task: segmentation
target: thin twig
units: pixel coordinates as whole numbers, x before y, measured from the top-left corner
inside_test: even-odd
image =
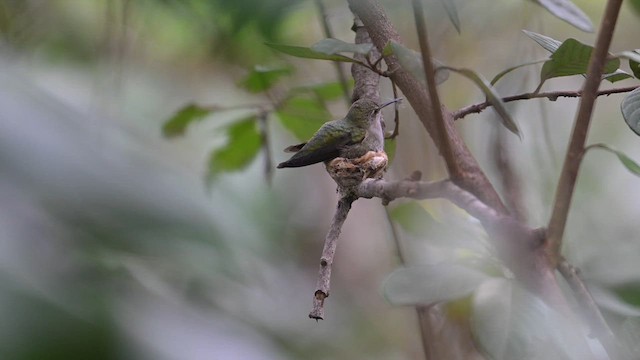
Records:
[[[574,293],[582,314],[586,320],[591,330],[592,335],[599,338],[606,350],[613,359],[619,359],[619,357],[613,355],[618,353],[615,337],[599,309],[580,274],[579,270],[562,257],[558,264],[558,270],[569,285]]]
[[[330,281],[332,266],[337,244],[337,241],[344,223],[351,208],[352,203],[357,199],[351,195],[346,195],[341,197],[338,203],[336,211],[333,218],[329,232],[327,234],[321,258],[319,271],[314,298],[312,311],[309,313],[309,317],[313,319],[320,320],[324,319],[324,300],[330,295]]]
[[[554,204],[548,227],[548,244],[552,261],[556,262],[559,260],[562,241],[571,202],[585,144],[592,116],[594,106],[608,54],[608,50],[612,39],[622,0],[608,0],[596,43],[590,59],[587,74],[577,115],[555,195]]]
[[[393,132],[385,137],[387,139],[395,139],[399,134],[399,122],[400,124],[399,109],[397,102],[394,106],[394,120],[395,126]],[[398,99],[398,93],[397,88],[394,82],[392,81],[391,81],[394,99]]]
[[[561,97],[570,97],[568,98],[582,97],[583,92],[581,89],[576,91],[554,91],[539,93],[530,92],[501,98],[504,103],[538,98],[547,98],[551,101],[555,101]],[[486,101],[481,103],[470,105],[453,112],[454,119],[458,120],[472,113],[479,113],[493,105]],[[638,85],[632,86],[598,91],[595,96],[608,96],[613,94],[630,92],[638,88]]]
[[[319,14],[324,33],[327,38],[333,38],[333,32],[329,24],[327,11],[322,0],[315,0],[316,5],[318,9]],[[349,92],[349,88],[346,75],[342,67],[341,63],[336,61],[334,64],[338,78],[342,88],[343,92],[344,98],[347,104],[351,103]]]
[[[431,104],[431,115],[435,122],[437,131],[437,136],[441,144],[441,153],[444,159],[451,177],[456,181],[461,175],[461,171],[458,166],[458,164],[455,160],[450,139],[447,133],[441,108],[441,104],[437,89],[437,85],[435,79],[435,69],[432,60],[428,37],[427,28],[424,21],[424,11],[422,5],[422,0],[412,0],[412,3],[419,43],[421,51],[423,68],[425,70],[428,93]]]

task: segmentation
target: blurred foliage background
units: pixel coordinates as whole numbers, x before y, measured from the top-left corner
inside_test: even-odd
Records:
[[[270,186],[264,176],[264,152],[238,171],[218,175],[213,183],[206,185],[210,152],[226,144],[227,125],[255,113],[251,108],[212,113],[188,128],[183,137],[164,139],[162,125],[184,104],[220,105],[269,104],[269,97],[237,86],[257,66],[292,68],[273,92],[337,81],[332,63],[286,58],[264,45],[267,41],[308,46],[324,38],[315,2],[308,0],[0,0],[0,319],[0,357],[4,359],[421,359],[422,351],[414,309],[392,306],[385,298],[384,279],[400,265],[394,238],[400,242],[408,263],[427,265],[458,259],[496,261],[479,225],[443,201],[397,202],[387,213],[378,200],[358,200],[343,230],[334,269],[332,295],[327,301],[327,319],[318,324],[308,318],[322,244],[336,201],[335,186],[320,166],[274,172]],[[584,163],[568,228],[565,254],[576,264],[612,311],[605,315],[634,342],[639,324],[615,311],[621,307],[635,315],[640,305],[640,245],[637,228],[640,199],[638,183],[610,154],[593,152]],[[489,78],[506,67],[549,56],[519,31],[526,28],[562,40],[571,36],[590,44],[595,35],[578,31],[529,2],[512,0],[458,2],[463,33],[456,33],[439,1],[426,1],[435,56],[445,63],[473,68]],[[520,175],[529,222],[538,227],[546,223],[577,100],[564,99],[509,104],[524,134],[522,141],[505,133],[508,155]],[[420,169],[427,179],[441,179],[445,173],[438,155],[408,104],[401,108],[401,128],[395,157],[387,178],[398,179]],[[609,143],[639,161],[640,143],[621,118],[618,95],[599,99],[591,141]],[[472,149],[492,178],[499,184],[493,152],[497,129],[491,111],[458,121]],[[445,103],[452,109],[483,100],[483,95],[464,79],[453,77],[441,87]],[[637,49],[640,26],[630,7],[622,13],[611,50]],[[350,43],[352,18],[344,1],[325,1],[334,36]],[[409,47],[417,48],[408,2],[382,1]],[[274,114],[265,121],[274,163],[286,159],[280,149],[296,140]],[[509,75],[498,88],[503,95],[534,90],[539,68],[531,68]],[[577,89],[583,80],[579,76],[548,81],[546,89]],[[597,25],[602,9],[601,2],[575,1]],[[347,110],[339,95],[323,103],[335,119]],[[389,84],[383,83],[383,97],[392,97]]]

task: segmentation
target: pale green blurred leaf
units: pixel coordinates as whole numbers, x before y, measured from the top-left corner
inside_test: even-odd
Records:
[[[588,149],[595,148],[605,150],[612,153],[616,155],[622,164],[632,173],[637,176],[640,176],[640,167],[637,163],[622,152],[611,147],[605,144],[596,144],[589,147]]]
[[[526,30],[522,30],[527,36],[536,42],[546,50],[553,53],[559,48],[562,42],[546,36],[530,31]]]
[[[280,44],[268,43],[264,43],[273,49],[283,53],[289,55],[296,57],[303,58],[323,60],[337,61],[344,62],[357,62],[354,59],[341,55],[336,54],[328,55],[321,52],[315,51],[307,47],[293,46]]]
[[[387,299],[394,305],[427,305],[445,301],[449,301],[461,298],[470,294],[482,283],[491,277],[477,270],[462,265],[451,263],[441,263],[435,265],[400,268],[391,273],[384,283],[384,292]]]
[[[492,279],[480,285],[473,294],[473,313],[471,321],[473,334],[481,348],[489,354],[491,359],[501,360],[524,359],[578,359],[591,358],[591,355],[580,327],[564,317],[539,298],[522,288],[514,280],[500,279]]]
[[[320,41],[311,46],[311,50],[328,55],[332,55],[342,53],[355,53],[365,55],[369,53],[374,46],[370,43],[365,43],[361,44],[349,43],[337,39],[331,38],[320,40]]]
[[[292,132],[297,139],[304,141],[310,139],[317,130],[327,121],[332,117],[323,104],[316,99],[303,97],[296,97],[287,101],[280,110],[276,112],[283,126],[288,130]]]
[[[271,88],[278,80],[284,76],[290,75],[293,71],[291,67],[280,67],[272,68],[261,66],[257,66],[238,84],[251,93],[258,93],[263,92]]]
[[[216,109],[212,107],[203,107],[196,104],[189,104],[179,110],[168,120],[164,124],[162,130],[164,136],[168,138],[183,135],[188,125],[192,123],[203,119]]]
[[[419,204],[415,201],[410,201],[397,206],[396,206],[389,212],[391,219],[397,223],[403,230],[411,234],[418,235],[424,235],[426,232],[435,222],[432,216]]]
[[[421,54],[408,48],[398,43],[391,41],[388,47],[397,58],[403,68],[410,73],[426,87],[426,76],[423,67]],[[440,84],[447,80],[449,76],[449,71],[436,71],[435,78],[436,84]],[[442,64],[436,60],[433,60],[435,68],[439,68]]]
[[[303,93],[313,93],[324,101],[331,101],[339,99],[343,97],[344,92],[342,82],[331,82],[323,83],[312,85],[303,86],[292,88],[290,94]],[[352,88],[354,83],[353,79],[347,80],[347,84],[348,90]]]
[[[593,32],[593,24],[586,14],[579,8],[569,0],[532,0],[542,6],[555,16],[565,21],[579,29],[588,32]]]
[[[640,307],[633,306],[619,298],[614,292],[598,286],[589,285],[589,290],[597,305],[603,309],[618,315],[626,317],[640,317]]]
[[[640,135],[640,87],[627,94],[621,104],[621,111],[625,121],[630,128],[638,135]]]

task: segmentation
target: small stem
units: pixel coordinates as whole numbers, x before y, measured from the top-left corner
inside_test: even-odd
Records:
[[[395,126],[393,132],[389,135],[384,138],[388,139],[395,139],[399,134],[399,122],[400,122],[398,105],[396,103],[394,106],[394,120]],[[398,99],[398,94],[396,85],[395,84],[392,79],[391,83],[392,85],[393,95],[394,99]]]
[[[560,257],[561,246],[570,206],[585,144],[591,120],[592,114],[608,53],[622,1],[623,0],[608,0],[596,43],[591,57],[576,119],[555,195],[553,209],[548,228],[548,244],[552,261],[557,262]]]
[[[316,0],[315,3],[318,9],[319,14],[324,33],[327,38],[334,38],[333,33],[329,24],[328,17],[326,9],[322,0]],[[351,104],[351,99],[349,93],[349,88],[346,75],[340,63],[341,62],[334,62],[335,69],[340,83],[343,91],[344,98],[347,104]]]
[[[425,71],[428,93],[431,104],[432,119],[434,119],[436,126],[437,135],[442,145],[441,152],[447,166],[449,173],[453,180],[458,179],[461,175],[461,171],[455,158],[444,121],[441,104],[437,91],[437,85],[435,79],[435,69],[432,62],[431,52],[429,46],[427,28],[424,21],[424,11],[422,5],[422,0],[412,0],[412,4],[418,37],[421,51],[423,67]]]
[[[547,98],[552,101],[554,101],[561,97],[567,97],[571,98],[578,97],[582,97],[583,91],[579,90],[577,91],[555,91],[539,93],[532,92],[515,95],[502,98],[502,101],[506,103],[509,102],[539,98]],[[458,120],[472,113],[479,113],[493,105],[489,102],[486,101],[481,103],[470,105],[454,112],[454,119]],[[638,88],[638,85],[632,86],[598,91],[595,96],[608,96],[613,94],[630,92]]]

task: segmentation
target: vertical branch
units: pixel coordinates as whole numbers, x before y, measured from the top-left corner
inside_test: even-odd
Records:
[[[428,41],[427,27],[424,21],[424,12],[421,0],[412,0],[412,3],[418,38],[421,51],[423,67],[425,71],[426,81],[430,103],[431,116],[436,125],[436,136],[441,144],[441,152],[447,166],[450,176],[454,181],[461,177],[461,172],[455,160],[448,134],[447,134],[443,115],[441,109],[441,103],[437,91],[437,85],[435,79],[435,70],[432,61],[431,51]]]
[[[567,220],[568,214],[581,161],[581,156],[583,152],[591,120],[592,113],[607,57],[608,52],[621,5],[622,0],[608,0],[594,50],[589,63],[586,80],[584,85],[577,115],[555,195],[554,205],[548,229],[550,253],[553,262],[557,263],[559,258],[562,244],[562,239]]]
[[[315,3],[318,9],[321,24],[322,24],[324,33],[327,38],[333,38],[333,33],[329,24],[326,9],[322,0],[315,0]],[[349,88],[346,76],[344,70],[339,62],[333,62],[336,70],[337,75],[343,91],[344,98],[347,104],[351,104],[351,100],[349,94]]]
[[[324,319],[324,300],[330,295],[330,280],[333,260],[337,245],[337,240],[340,234],[342,226],[344,223],[351,208],[352,203],[357,199],[351,195],[342,195],[338,203],[336,211],[333,218],[329,232],[327,234],[320,262],[319,276],[317,281],[312,310],[309,315],[310,318],[318,320]]]

